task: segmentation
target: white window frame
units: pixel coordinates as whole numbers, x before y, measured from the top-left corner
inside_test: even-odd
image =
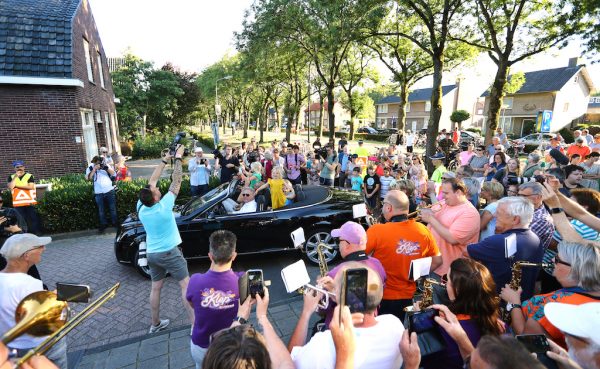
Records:
[[[431,111],[431,101],[426,101],[425,104],[425,111],[427,112]]]
[[[93,111],[89,109],[85,109],[81,108],[80,112],[82,120],[83,140],[84,148],[86,155],[87,163],[91,162],[92,158],[98,154],[98,147],[95,128],[94,121]]]
[[[378,105],[378,113],[383,114],[387,114],[388,112],[388,105],[386,104],[382,104]]]
[[[90,46],[88,41],[84,38],[83,41],[84,50],[87,70],[88,80],[93,83],[94,81],[91,56],[90,51]]]
[[[512,110],[513,108],[514,98],[512,97],[504,97],[502,100],[502,108],[506,110]]]
[[[99,51],[97,51],[97,63],[99,71],[99,75],[100,83],[102,88],[105,88],[105,83],[103,69],[102,59],[101,55]]]
[[[94,114],[96,123],[102,123],[102,116],[100,111],[96,110],[95,109]]]
[[[105,124],[105,133],[107,142],[107,146],[109,150],[109,152],[115,152],[117,151],[113,149],[112,136],[111,131],[112,129],[109,117],[109,113],[108,111],[104,112]]]

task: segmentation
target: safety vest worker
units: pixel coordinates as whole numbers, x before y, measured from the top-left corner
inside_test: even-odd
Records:
[[[12,199],[13,207],[20,207],[36,205],[37,204],[36,197],[36,192],[33,175],[29,173],[25,173],[24,163],[21,161],[16,161],[12,164],[15,167],[16,173],[10,176],[8,186],[12,193]]]

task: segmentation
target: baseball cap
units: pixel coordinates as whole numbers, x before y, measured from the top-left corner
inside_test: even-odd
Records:
[[[364,143],[364,141],[362,140],[358,140],[358,143],[359,145]]]
[[[575,336],[591,340],[595,345],[600,345],[600,303],[594,302],[577,305],[553,302],[549,302],[544,308],[544,312],[550,323],[565,333]]]
[[[40,246],[43,246],[48,244],[52,241],[51,237],[39,237],[33,234],[27,233],[17,234],[10,237],[6,240],[3,246],[0,250],[0,254],[7,259],[14,259],[19,257],[23,255],[24,253]]]
[[[17,160],[12,163],[13,167],[24,166],[24,161],[20,160]]]
[[[203,152],[203,149],[200,147],[196,147],[194,150],[195,153],[199,152]]]
[[[362,246],[366,246],[367,238],[366,232],[362,226],[355,222],[349,221],[342,225],[339,229],[335,229],[331,231],[332,237],[339,238],[347,241],[352,244],[357,244]]]
[[[434,160],[440,160],[445,158],[445,155],[443,153],[439,152],[434,155],[429,157],[429,159]]]

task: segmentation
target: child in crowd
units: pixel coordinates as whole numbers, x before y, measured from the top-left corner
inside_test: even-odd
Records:
[[[313,158],[311,162],[310,160],[307,166],[308,172],[308,184],[311,185],[319,185],[320,169],[320,163],[318,159],[314,158]]]
[[[288,180],[284,180],[284,184],[283,191],[286,198],[286,200],[284,206],[287,206],[292,204],[293,203],[296,196],[292,183]]]
[[[245,186],[250,188],[255,189],[258,184],[262,181],[262,172],[263,168],[260,162],[257,161],[250,164],[250,172],[243,170],[241,174],[242,178],[245,182]]]
[[[378,196],[381,185],[379,176],[375,173],[375,169],[374,165],[370,164],[367,169],[367,174],[364,178],[363,185],[363,191],[368,205],[372,210],[377,208],[379,196]]]
[[[363,180],[362,176],[361,175],[361,170],[360,166],[355,166],[352,171],[352,174],[350,179],[351,185],[351,189],[354,191],[360,192],[362,190]]]
[[[256,195],[262,190],[268,188],[270,189],[272,210],[280,208],[284,206],[286,201],[286,197],[283,190],[284,185],[283,172],[283,168],[279,167],[272,168],[272,178],[270,179],[264,184],[254,191]]]
[[[383,176],[380,177],[381,188],[380,191],[380,198],[383,200],[387,194],[388,193],[391,182],[394,181],[394,177],[391,176],[391,169],[388,167],[384,167],[383,172]]]

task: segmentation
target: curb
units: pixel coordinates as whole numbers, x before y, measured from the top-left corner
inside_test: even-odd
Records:
[[[48,236],[52,238],[53,241],[62,240],[81,237],[97,235],[103,235],[115,233],[116,234],[115,228],[108,228],[103,234],[99,234],[97,229],[91,229],[78,231],[66,232],[62,233],[48,234]]]

